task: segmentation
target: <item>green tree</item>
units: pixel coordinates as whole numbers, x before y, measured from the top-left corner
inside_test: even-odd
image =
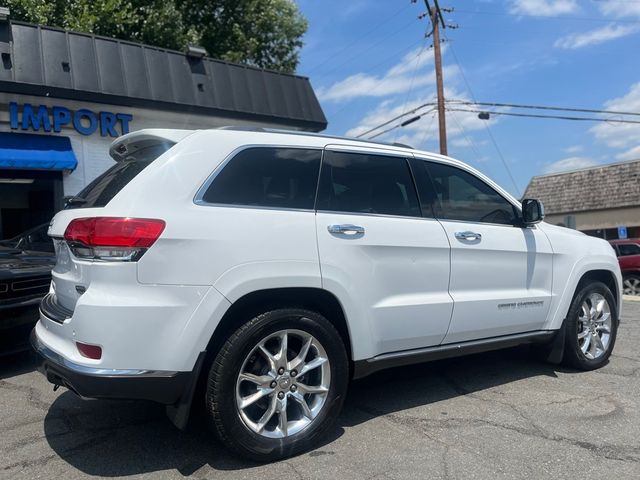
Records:
[[[292,0],[6,0],[13,19],[59,27],[132,41],[137,41],[165,48],[184,50],[188,44],[196,44],[204,47],[212,57],[293,73],[298,63],[302,39],[308,24]]]

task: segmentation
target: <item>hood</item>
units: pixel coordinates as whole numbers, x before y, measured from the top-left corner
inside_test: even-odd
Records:
[[[18,276],[37,275],[45,275],[49,273],[55,264],[55,255],[42,252],[33,252],[10,248],[0,247],[0,279],[14,279]]]

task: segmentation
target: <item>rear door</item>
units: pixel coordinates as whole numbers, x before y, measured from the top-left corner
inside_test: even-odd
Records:
[[[404,156],[382,151],[327,146],[324,153],[316,209],[317,235],[323,286],[345,302],[351,323],[356,322],[373,337],[371,356],[383,353],[423,347],[440,344],[447,330],[452,312],[452,301],[448,293],[449,271],[449,242],[441,225],[434,218],[423,217],[408,162]]]

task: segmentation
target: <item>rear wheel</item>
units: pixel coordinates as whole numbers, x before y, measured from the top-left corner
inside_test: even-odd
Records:
[[[623,284],[623,293],[626,295],[631,295],[640,296],[640,275],[633,274],[629,274],[624,277]]]
[[[566,321],[564,361],[573,367],[585,370],[598,369],[606,363],[614,347],[617,333],[618,319],[616,303],[610,290],[604,283],[595,282],[584,287],[575,295],[569,310]]]
[[[241,327],[229,338],[217,356],[209,373],[207,389],[207,408],[215,430],[223,442],[244,456],[259,461],[270,461],[294,455],[312,447],[333,424],[342,407],[348,383],[348,363],[345,348],[340,336],[331,323],[318,313],[300,309],[278,309],[257,316]]]

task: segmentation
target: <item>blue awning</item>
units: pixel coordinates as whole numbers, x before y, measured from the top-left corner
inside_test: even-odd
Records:
[[[51,170],[74,170],[77,166],[77,160],[74,154],[68,137],[10,133],[0,133],[0,168]]]

